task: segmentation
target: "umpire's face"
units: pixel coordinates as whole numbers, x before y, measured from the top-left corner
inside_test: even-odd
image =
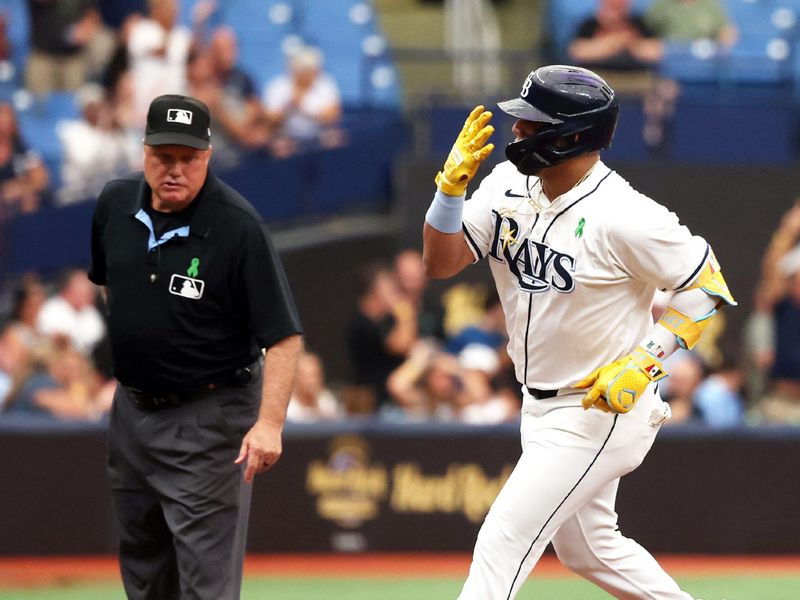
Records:
[[[207,175],[211,149],[202,150],[180,145],[160,145],[156,146],[144,145],[144,172],[145,178],[152,191],[153,208],[165,212],[176,212],[185,209],[195,198],[204,184]]]

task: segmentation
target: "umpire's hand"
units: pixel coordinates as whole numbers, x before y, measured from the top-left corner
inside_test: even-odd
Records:
[[[246,459],[247,463],[244,474],[244,480],[247,484],[252,482],[255,474],[268,470],[278,461],[282,452],[282,443],[281,439],[282,427],[273,424],[260,418],[248,432],[243,439],[239,455],[235,462],[237,464],[242,464]]]

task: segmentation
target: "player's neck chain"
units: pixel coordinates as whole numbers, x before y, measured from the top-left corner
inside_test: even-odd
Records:
[[[526,177],[527,198],[526,198],[529,205],[533,208],[536,213],[540,212],[545,208],[537,198],[540,194],[544,194],[547,198],[549,203],[548,206],[551,205],[561,197],[567,194],[576,188],[586,180],[593,171],[599,161],[596,161],[568,190],[551,201],[544,190],[543,186],[542,179],[538,178],[536,182],[531,187],[529,183],[530,176]],[[537,187],[537,184],[541,187],[535,199],[532,192]]]

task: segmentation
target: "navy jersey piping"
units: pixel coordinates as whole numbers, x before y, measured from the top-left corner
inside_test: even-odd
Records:
[[[574,206],[581,201],[594,193],[599,187],[613,172],[613,170],[609,170],[609,171],[596,185],[592,190],[588,192],[583,196],[577,199],[557,214],[550,223],[544,233],[542,237],[541,241],[543,244],[549,230],[559,217],[564,214]]]
[[[674,290],[676,291],[680,290],[683,288],[695,279],[695,278],[705,264],[710,252],[710,245],[707,244],[707,246],[702,260],[696,268],[688,278],[680,285]]]
[[[472,248],[479,258],[479,260],[484,257],[478,246],[467,229],[466,225],[462,223],[462,229],[464,233],[465,237]]]
[[[528,312],[526,329],[524,341],[525,347],[525,355],[524,370],[523,385],[527,386],[528,357],[528,339],[530,327],[531,318],[532,302],[532,294],[528,294],[529,297]]]
[[[543,235],[541,240],[543,244],[549,230],[558,218],[579,202],[594,193],[613,171],[611,169],[597,184],[594,188],[583,196],[579,198],[569,205],[556,215],[548,226]],[[532,295],[529,295],[529,299],[527,324],[525,336],[525,361],[523,385],[527,385],[528,357],[528,335],[530,327],[532,306]],[[534,223],[534,228],[538,221],[539,213],[537,213]]]

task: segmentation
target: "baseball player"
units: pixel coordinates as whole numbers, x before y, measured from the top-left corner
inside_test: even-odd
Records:
[[[500,109],[518,119],[512,129],[517,139],[506,148],[507,161],[498,165],[465,203],[465,188],[491,150],[491,113],[478,106],[469,116],[436,180],[438,188],[424,225],[424,259],[429,277],[450,278],[472,263],[487,258],[504,308],[510,341],[508,347],[523,394],[521,437],[523,452],[513,472],[491,508],[478,535],[470,571],[460,596],[463,600],[513,599],[550,541],[565,565],[616,597],[625,599],[680,600],[691,599],[642,547],[619,532],[614,507],[619,478],[640,465],[670,411],[658,394],[658,381],[667,376],[661,363],[678,347],[693,348],[715,311],[723,304],[735,304],[708,243],[681,225],[673,213],[637,191],[600,160],[599,151],[610,146],[620,111],[613,90],[596,73],[575,67],[558,65],[539,68],[526,77],[519,97],[499,104]],[[675,291],[663,317],[654,325],[650,310],[656,288]]]

